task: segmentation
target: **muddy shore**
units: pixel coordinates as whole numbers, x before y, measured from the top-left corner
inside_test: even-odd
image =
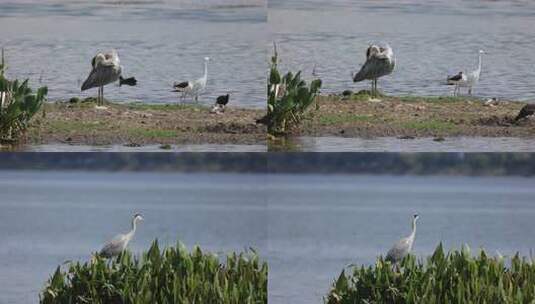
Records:
[[[107,103],[105,108],[97,108],[93,102],[80,102],[76,103],[62,102],[46,103],[42,110],[34,117],[26,134],[25,144],[46,144],[61,143],[85,145],[108,145],[117,144],[129,146],[139,146],[151,144],[171,145],[172,144],[264,144],[266,136],[266,127],[256,124],[255,120],[266,112],[262,110],[227,107],[223,114],[212,114],[209,107],[193,104]]]
[[[519,111],[525,104],[521,102],[500,100],[489,103],[474,98],[464,97],[396,97],[382,96],[379,101],[370,100],[369,96],[361,94],[355,94],[351,96],[319,96],[317,100],[319,108],[311,106],[303,123],[300,127],[294,130],[292,135],[309,136],[333,136],[366,138],[383,137],[415,138],[420,137],[476,136],[489,137],[535,137],[535,119],[525,119],[517,122],[513,121]]]

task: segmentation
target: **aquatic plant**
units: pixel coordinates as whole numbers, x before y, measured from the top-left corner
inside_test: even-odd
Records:
[[[535,302],[535,266],[530,259],[522,258],[517,254],[510,259],[510,264],[506,264],[505,257],[491,257],[482,250],[474,257],[467,247],[459,251],[455,250],[445,254],[441,243],[431,257],[427,258],[426,262],[416,260],[414,256],[410,255],[401,262],[398,269],[379,257],[374,266],[354,267],[349,275],[342,271],[325,300],[327,304],[352,303],[531,303]]]
[[[268,131],[271,135],[286,134],[290,128],[299,125],[305,111],[314,101],[318,93],[322,83],[320,79],[314,79],[308,88],[305,81],[301,79],[301,71],[294,74],[290,71],[281,77],[278,67],[278,56],[276,46],[274,43],[274,54],[271,59],[271,66],[267,89],[268,107],[267,114],[264,120],[268,127]]]
[[[31,119],[41,107],[46,98],[48,91],[47,87],[42,87],[37,90],[36,94],[32,94],[32,90],[28,85],[28,79],[22,82],[17,80],[11,81],[6,79],[4,75],[6,67],[4,59],[4,51],[2,48],[2,57],[0,67],[0,140],[5,141],[16,141],[24,132],[27,128]]]
[[[162,304],[171,303],[205,303],[232,304],[247,303],[254,304],[267,303],[267,291],[268,269],[266,263],[260,261],[256,251],[228,254],[225,263],[221,263],[216,255],[204,252],[197,246],[188,251],[182,243],[160,250],[157,239],[147,251],[138,258],[127,252],[110,261],[95,256],[91,261],[82,264],[78,262],[70,264],[67,271],[62,271],[59,266],[47,283],[39,298],[42,304],[75,303],[156,303]]]

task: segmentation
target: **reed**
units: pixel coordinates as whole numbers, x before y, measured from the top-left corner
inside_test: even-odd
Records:
[[[322,83],[320,79],[312,80],[309,87],[301,77],[301,70],[294,74],[290,71],[281,77],[278,67],[278,55],[275,43],[274,46],[274,54],[271,60],[270,74],[268,80],[267,96],[268,100],[268,112],[266,116],[267,120],[268,132],[272,135],[278,135],[285,134],[293,127],[298,126],[303,118],[303,114],[308,107],[313,103],[318,93]]]
[[[11,81],[5,78],[5,71],[7,68],[4,58],[4,51],[2,48],[2,55],[0,67],[0,141],[17,141],[24,133],[28,127],[31,119],[39,110],[46,99],[48,91],[47,87],[42,87],[38,89],[36,93],[32,93],[32,89],[28,85],[28,79],[21,82],[18,80]]]
[[[350,303],[500,303],[535,303],[535,267],[531,259],[523,258],[517,254],[509,259],[501,257],[490,257],[483,249],[474,257],[467,246],[460,251],[454,250],[445,254],[441,243],[432,255],[424,261],[417,261],[414,256],[410,255],[403,260],[398,267],[394,267],[379,256],[374,266],[363,266],[353,268],[348,275],[344,270],[339,276],[325,300],[327,304]]]
[[[156,303],[162,304],[181,303],[256,304],[267,303],[267,290],[268,270],[267,263],[261,261],[255,251],[228,254],[224,263],[214,254],[203,252],[197,245],[189,251],[182,243],[161,250],[156,239],[148,250],[138,258],[127,252],[110,261],[95,256],[92,261],[84,263],[77,262],[69,265],[68,270],[62,271],[59,266],[47,283],[40,296],[40,302],[44,304],[55,303]]]

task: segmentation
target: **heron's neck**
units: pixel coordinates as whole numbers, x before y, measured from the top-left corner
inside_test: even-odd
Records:
[[[132,221],[132,226],[131,231],[127,234],[130,236],[134,235],[134,234],[136,230],[136,221],[135,217]]]
[[[476,70],[481,71],[482,65],[482,54],[479,54],[478,61],[478,69]]]
[[[412,226],[412,231],[410,237],[412,239],[414,239],[416,232],[416,219],[413,219]]]
[[[203,78],[206,79],[207,79],[207,75],[208,69],[207,71],[208,62],[205,61],[204,66],[204,74]]]

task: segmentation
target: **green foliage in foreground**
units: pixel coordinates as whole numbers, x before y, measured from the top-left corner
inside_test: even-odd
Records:
[[[278,67],[278,56],[276,46],[274,46],[274,55],[272,59],[267,91],[268,104],[267,119],[268,133],[274,135],[287,133],[290,128],[297,126],[301,122],[303,113],[313,102],[319,92],[322,83],[320,79],[313,80],[308,88],[301,76],[301,71],[294,74],[290,72],[281,77]]]
[[[380,257],[374,266],[354,268],[351,274],[346,274],[344,270],[335,283],[326,300],[328,304],[347,303],[488,303],[535,303],[535,268],[532,261],[515,255],[507,266],[503,258],[489,257],[483,250],[476,256],[472,256],[469,250],[455,251],[445,254],[441,243],[427,262],[417,261],[413,256],[409,256],[403,260],[398,270]]]
[[[251,252],[227,255],[225,263],[221,264],[218,257],[209,253],[203,253],[197,245],[190,252],[180,243],[175,247],[171,247],[160,250],[156,240],[149,250],[139,259],[126,252],[116,259],[109,262],[96,256],[91,262],[71,264],[66,272],[61,271],[59,266],[40,296],[41,303],[141,303],[216,303],[220,304],[267,303],[267,290],[268,270],[266,262],[260,262],[256,252]]]
[[[28,86],[28,80],[21,82],[17,80],[11,81],[7,80],[4,76],[4,72],[6,68],[4,60],[4,53],[2,49],[2,57],[0,65],[0,140],[16,141],[28,127],[30,120],[37,112],[41,107],[46,97],[48,91],[46,87],[42,87],[37,90],[36,94],[32,94],[32,90]]]

